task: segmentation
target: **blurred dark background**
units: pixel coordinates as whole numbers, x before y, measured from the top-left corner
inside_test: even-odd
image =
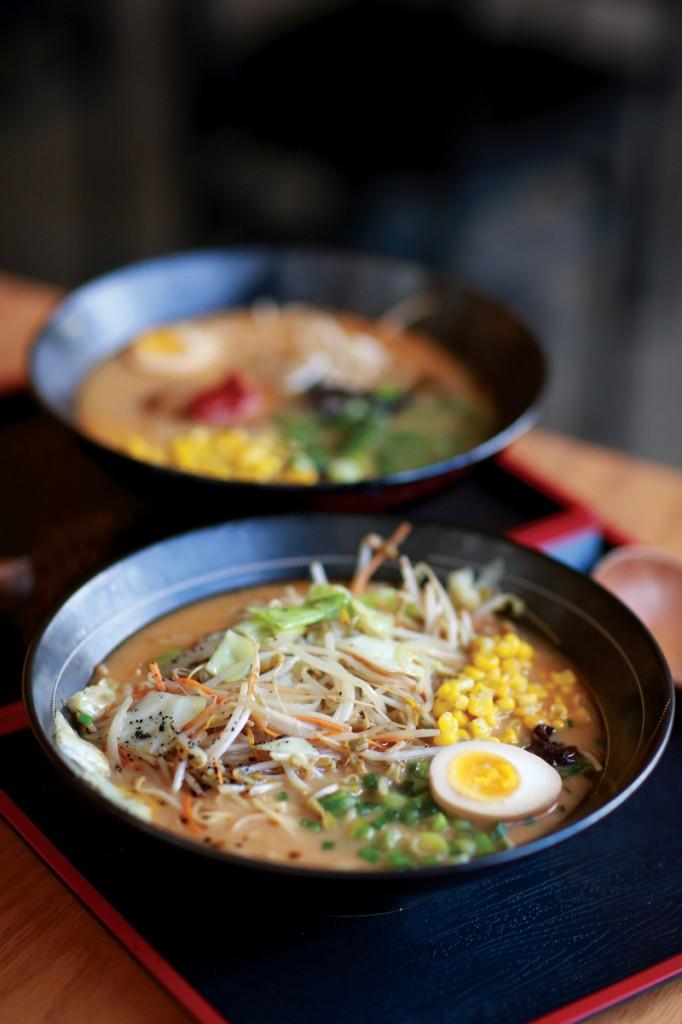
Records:
[[[553,359],[555,372],[544,425],[671,463],[682,464],[680,408],[682,385],[682,27],[677,4],[658,0],[424,0],[355,3],[334,0],[6,0],[0,8],[0,268],[70,286],[116,265],[175,248],[253,241],[305,241],[341,244],[445,266],[518,311],[537,330]]]

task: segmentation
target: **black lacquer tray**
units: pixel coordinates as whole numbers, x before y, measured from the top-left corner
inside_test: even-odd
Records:
[[[1,627],[8,657],[0,700],[0,812],[133,954],[198,1020],[244,1022],[305,1020],[360,1024],[390,1019],[394,1024],[573,1022],[682,971],[682,924],[677,910],[682,902],[682,831],[679,827],[682,769],[682,723],[679,718],[661,765],[627,804],[581,835],[532,859],[460,884],[402,912],[371,917],[326,917],[322,908],[264,905],[257,892],[235,892],[233,924],[223,917],[202,928],[202,942],[178,943],[178,918],[166,895],[157,898],[124,866],[141,861],[145,839],[95,811],[53,773],[30,734],[18,699],[19,665],[27,639],[63,595],[100,564],[150,540],[195,524],[184,509],[152,510],[95,470],[75,443],[46,422],[22,399],[0,427],[0,447],[5,493],[0,526],[16,547],[4,553],[28,558],[13,594],[3,596]],[[441,494],[405,512],[406,516],[505,532],[587,570],[606,542],[589,514],[506,458],[483,466]],[[161,869],[170,886],[181,892],[171,859]]]

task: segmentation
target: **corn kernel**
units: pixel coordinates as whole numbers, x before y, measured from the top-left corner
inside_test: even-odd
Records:
[[[467,666],[467,675],[471,677],[472,680],[483,680],[487,674],[479,668],[472,665]]]
[[[494,712],[494,705],[492,696],[482,695],[481,696],[473,697],[469,700],[469,714],[473,716],[485,716]]]
[[[527,729],[531,731],[538,725],[541,720],[539,716],[535,715],[530,715],[523,718],[523,724]]]
[[[449,745],[457,742],[457,734],[448,730],[440,733],[439,736],[434,738],[434,745]]]
[[[487,673],[491,668],[499,668],[500,663],[498,656],[491,654],[477,653],[474,657],[473,661],[474,667],[479,669]]]
[[[454,704],[455,708],[459,710],[466,710],[469,705],[469,699],[466,695],[462,694],[455,698]]]
[[[509,727],[501,734],[500,738],[502,742],[513,744],[518,744],[519,740],[518,734],[513,728]]]
[[[465,693],[469,691],[473,688],[474,684],[474,680],[468,676],[461,676],[456,683],[456,687],[457,691],[461,693]]]
[[[528,686],[528,682],[525,678],[520,675],[513,677],[510,683],[512,690],[516,693],[524,693]]]
[[[465,741],[471,739],[471,734],[468,729],[461,728],[458,732],[458,739],[461,741]]]
[[[519,644],[518,653],[519,657],[524,660],[528,661],[533,659],[535,653],[533,647],[527,642],[523,641]]]
[[[509,696],[503,696],[497,703],[498,708],[502,711],[506,712],[514,710],[516,706],[516,702],[513,697]]]
[[[488,737],[491,732],[491,726],[482,718],[479,717],[472,720],[469,728],[473,737],[480,738]]]
[[[563,729],[566,725],[566,721],[562,719],[558,718],[552,720],[550,724],[555,729]]]

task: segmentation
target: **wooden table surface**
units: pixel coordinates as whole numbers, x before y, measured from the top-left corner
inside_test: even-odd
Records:
[[[5,825],[0,823],[0,1024],[47,1022],[51,1024],[122,1024],[177,1024],[191,1020],[137,964]],[[514,447],[516,455],[582,499],[607,520],[646,542],[682,554],[682,472],[536,429]],[[28,339],[59,296],[57,289],[0,274],[0,381],[20,381]],[[655,1024],[682,1020],[682,978],[592,1018],[604,1024]]]

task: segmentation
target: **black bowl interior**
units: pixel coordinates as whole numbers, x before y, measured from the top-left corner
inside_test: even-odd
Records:
[[[453,277],[413,265],[372,258],[365,255],[303,249],[246,248],[189,252],[147,261],[115,271],[76,290],[61,303],[40,332],[32,352],[30,372],[33,390],[43,405],[62,422],[75,429],[74,398],[83,379],[94,366],[120,349],[135,333],[149,325],[250,304],[265,296],[281,303],[297,301],[337,310],[349,310],[375,319],[405,300],[417,297],[425,313],[416,324],[469,363],[489,389],[499,412],[498,432],[476,448],[432,466],[383,477],[381,484],[398,484],[451,473],[478,462],[502,449],[534,422],[545,379],[544,356],[532,335],[517,319],[488,300],[462,287]],[[312,490],[350,491],[367,489],[367,482],[357,485],[319,485]],[[288,484],[270,488],[281,492],[310,490]],[[192,476],[146,467],[155,476]],[[239,489],[239,484],[220,481],[219,486]]]
[[[385,518],[308,515],[235,522],[184,534],[142,550],[104,570],[79,589],[58,610],[34,646],[27,662],[24,687],[33,728],[51,758],[104,808],[131,824],[193,854],[244,866],[245,860],[172,836],[132,819],[96,794],[63,763],[53,740],[53,715],[74,692],[84,686],[96,665],[114,648],[139,628],[178,607],[222,592],[267,581],[303,577],[312,558],[322,560],[331,575],[341,579],[350,575],[359,538],[371,531],[385,533],[397,524]],[[427,560],[442,573],[462,565],[480,566],[500,557],[505,565],[503,585],[523,598],[535,629],[539,620],[547,634],[589,680],[604,720],[607,748],[605,770],[592,793],[560,830],[535,842],[467,864],[414,872],[410,876],[461,876],[535,852],[577,832],[614,809],[646,778],[662,752],[672,724],[673,690],[667,666],[652,636],[626,607],[590,579],[540,554],[496,537],[428,525],[417,526],[404,546],[410,557]],[[246,862],[269,873],[329,878],[329,873],[294,866]],[[351,878],[366,877],[375,884],[392,876],[375,872],[353,872]]]

